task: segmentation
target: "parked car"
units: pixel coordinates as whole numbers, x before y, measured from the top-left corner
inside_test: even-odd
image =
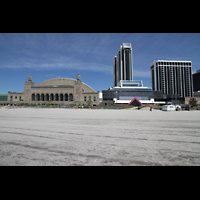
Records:
[[[162,108],[163,111],[175,111],[178,110],[176,111],[181,110],[181,106],[179,105],[164,105]]]
[[[162,108],[163,111],[175,111],[176,109],[175,105],[164,105]]]

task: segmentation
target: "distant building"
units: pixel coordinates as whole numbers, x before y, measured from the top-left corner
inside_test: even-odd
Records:
[[[152,88],[147,87],[143,87],[143,84],[141,80],[137,81],[138,80],[135,80],[131,81],[120,81],[116,87],[112,87],[107,90],[103,90],[103,101],[112,101],[116,104],[120,104],[137,106],[146,105],[155,105],[166,104],[166,102],[170,102],[173,100],[177,102],[185,103],[184,102],[184,98],[183,98],[178,95],[171,95],[163,94],[162,91],[153,91]]]
[[[86,105],[99,105],[99,92],[94,91],[90,86],[80,81],[80,74],[77,75],[77,80],[66,78],[59,78],[47,80],[34,86],[31,75],[28,76],[28,81],[25,82],[24,87],[24,93],[8,92],[8,95],[0,95],[0,105],[16,105],[17,103],[24,104],[42,104],[40,105],[49,104],[62,104],[69,105],[67,104]]]
[[[152,87],[153,91],[162,91],[163,94],[179,95],[181,97],[192,97],[193,95],[192,73],[192,62],[190,61],[178,61],[162,60],[158,60],[151,63],[150,69],[151,68],[152,83]]]
[[[196,92],[200,91],[200,69],[196,71],[197,72],[193,74],[193,88],[194,92]]]
[[[147,104],[151,105],[158,104],[162,104],[166,102],[163,100],[163,96],[162,92],[159,91],[153,92],[151,88],[145,87],[143,87],[143,82],[140,80],[125,81],[123,80],[119,81],[116,87],[112,87],[108,89],[110,90],[103,90],[103,100],[106,101],[112,101],[116,104],[122,104],[129,105],[140,106],[143,104]],[[155,101],[154,97],[158,98],[158,101]]]
[[[193,77],[193,83],[194,97],[200,97],[200,69],[196,71],[197,72],[192,75]]]
[[[116,104],[126,104],[139,106],[143,104],[158,104],[154,100],[152,89],[147,87],[143,87],[143,83],[142,80],[133,80],[132,49],[131,43],[123,43],[120,47],[119,52],[118,50],[117,56],[114,57],[113,64],[113,87],[109,88],[109,90],[104,90],[102,91],[103,95],[103,101],[112,101]],[[161,98],[163,93],[157,92],[161,94],[160,98]]]
[[[103,103],[107,104],[107,101],[113,102],[116,104],[121,104],[138,106],[145,105],[151,105],[166,104],[167,102],[180,103],[185,103],[185,96],[192,96],[192,90],[193,92],[191,81],[192,81],[191,72],[191,62],[175,61],[155,61],[151,64],[152,80],[152,88],[144,87],[142,80],[133,80],[132,52],[132,48],[130,43],[123,43],[119,50],[117,56],[115,56],[113,64],[113,73],[114,87],[111,87],[107,90],[102,90],[103,96]]]
[[[117,54],[114,58],[113,63],[113,86],[115,87],[120,80],[133,80],[132,59],[132,48],[131,43],[123,43],[120,47],[120,48]]]

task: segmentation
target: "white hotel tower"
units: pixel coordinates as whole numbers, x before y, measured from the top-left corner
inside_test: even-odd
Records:
[[[151,71],[152,81],[152,87],[153,91],[162,91],[164,95],[165,94],[179,94],[181,98],[182,97],[192,97],[193,95],[193,91],[192,70],[192,62],[190,61],[178,61],[162,60],[158,60],[151,63],[151,68],[150,66]]]

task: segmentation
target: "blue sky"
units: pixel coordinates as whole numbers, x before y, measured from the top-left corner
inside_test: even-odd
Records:
[[[8,91],[17,92],[23,92],[24,88],[24,84],[28,79],[28,74],[31,73],[33,81],[35,85],[45,80],[62,77],[76,79],[77,72],[81,74],[81,81],[87,84],[97,91],[107,90],[108,88],[113,86],[113,58],[117,53],[122,43],[131,43],[133,52],[133,76],[134,80],[143,80],[144,86],[151,87],[150,64],[155,60],[179,60],[192,61],[192,70],[194,74],[200,67],[200,33],[81,33],[0,33],[0,94],[7,94]]]

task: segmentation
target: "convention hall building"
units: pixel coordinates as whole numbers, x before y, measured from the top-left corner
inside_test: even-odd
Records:
[[[44,105],[49,104],[78,105],[89,105],[94,106],[99,105],[99,92],[97,92],[89,86],[80,80],[80,74],[78,74],[76,79],[62,78],[58,78],[47,80],[36,85],[35,86],[32,80],[32,75],[28,75],[28,81],[25,82],[24,87],[24,92],[22,93],[10,92],[6,95],[0,96],[0,105],[6,105],[29,104]]]

